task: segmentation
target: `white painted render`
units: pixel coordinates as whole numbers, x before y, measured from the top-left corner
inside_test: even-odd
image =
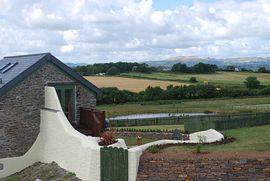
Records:
[[[38,161],[46,163],[55,162],[61,167],[71,172],[75,172],[77,177],[83,180],[100,181],[100,147],[98,144],[99,138],[84,135],[76,131],[70,124],[62,110],[55,89],[52,87],[45,87],[45,109],[40,110],[41,118],[40,132],[36,141],[29,151],[24,156],[10,158],[0,159],[0,163],[4,164],[4,169],[0,171],[0,178],[5,177],[20,171]],[[127,148],[126,147],[124,140],[119,139],[117,143],[111,146]]]
[[[4,164],[4,169],[0,171],[0,178],[5,177],[20,171],[38,161],[48,163],[53,161],[66,170],[75,173],[77,177],[83,180],[94,181],[100,181],[100,147],[98,144],[99,138],[84,135],[76,131],[70,124],[63,112],[56,92],[53,87],[45,87],[45,109],[41,109],[41,119],[40,132],[35,142],[29,151],[25,155],[18,157],[0,159],[0,164]],[[158,145],[172,143],[199,143],[203,137],[205,142],[213,142],[218,141],[225,137],[215,130],[211,129],[206,131],[190,134],[190,140],[186,141],[168,140],[161,140],[135,147],[128,150],[129,152],[128,158],[129,158],[128,166],[129,174],[129,181],[136,181],[136,180],[140,157],[147,148],[152,145]],[[117,143],[110,146],[114,147],[127,148],[124,140],[119,139]]]

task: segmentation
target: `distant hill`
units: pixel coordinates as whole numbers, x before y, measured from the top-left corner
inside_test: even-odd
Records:
[[[268,69],[270,69],[270,57],[265,58],[257,57],[249,57],[231,58],[221,59],[205,57],[187,56],[179,56],[175,57],[172,57],[166,60],[150,61],[143,62],[151,66],[157,67],[161,67],[164,69],[171,69],[172,66],[177,63],[184,63],[188,65],[189,66],[191,66],[200,62],[211,64],[214,64],[221,68],[224,68],[230,65],[234,66],[238,68],[243,68],[256,70],[260,67],[264,67]]]

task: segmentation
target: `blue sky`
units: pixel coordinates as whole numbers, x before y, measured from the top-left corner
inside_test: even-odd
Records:
[[[153,0],[153,7],[158,10],[174,9],[176,7],[180,5],[190,6],[195,3],[207,3],[209,4],[217,2],[222,0]],[[255,0],[238,0],[236,1],[241,2],[253,1]]]
[[[170,0],[62,0],[57,0],[57,7],[54,0],[0,0],[0,42],[5,42],[0,45],[0,56],[46,52],[50,52],[66,62],[83,62],[88,63],[118,61],[131,61],[162,60],[177,56],[193,56],[223,58],[234,57],[270,57],[270,0]]]
[[[197,2],[212,3],[217,1],[219,0],[202,0],[198,1],[198,0],[197,1],[191,0],[153,0],[153,7],[158,10],[173,9],[178,6],[181,5],[191,6],[193,3]]]

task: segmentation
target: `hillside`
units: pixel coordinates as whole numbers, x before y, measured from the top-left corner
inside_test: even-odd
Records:
[[[270,57],[265,58],[257,57],[246,57],[232,58],[228,58],[222,59],[205,57],[187,56],[179,56],[175,57],[172,57],[165,60],[151,61],[145,61],[144,63],[148,64],[148,65],[156,67],[162,67],[165,69],[170,69],[174,64],[179,63],[184,63],[188,65],[189,66],[191,66],[197,63],[201,62],[209,64],[214,64],[221,68],[224,68],[230,65],[234,66],[238,68],[243,68],[256,70],[261,67],[266,67],[264,68],[270,69]]]

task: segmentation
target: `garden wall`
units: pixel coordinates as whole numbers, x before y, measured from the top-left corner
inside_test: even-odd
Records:
[[[260,153],[260,155],[252,153],[244,153],[243,155],[237,156],[233,153],[215,153],[215,155],[207,154],[203,155],[187,154],[180,153],[169,155],[165,157],[166,154],[152,154],[146,153],[141,157],[137,179],[137,181],[143,181],[156,180],[154,181],[175,180],[183,181],[190,180],[205,180],[209,181],[224,180],[224,181],[235,180],[241,181],[242,180],[269,180],[270,176],[270,152],[266,153]]]
[[[36,162],[42,162],[47,163],[56,162],[61,167],[70,172],[74,172],[78,178],[83,180],[100,181],[100,147],[98,144],[99,138],[84,135],[75,130],[71,125],[63,112],[56,92],[54,88],[45,86],[45,108],[40,110],[41,117],[40,132],[37,139],[34,144],[27,153],[22,156],[0,159],[0,179],[20,171]],[[122,139],[116,144],[110,146],[119,147],[126,147]]]

